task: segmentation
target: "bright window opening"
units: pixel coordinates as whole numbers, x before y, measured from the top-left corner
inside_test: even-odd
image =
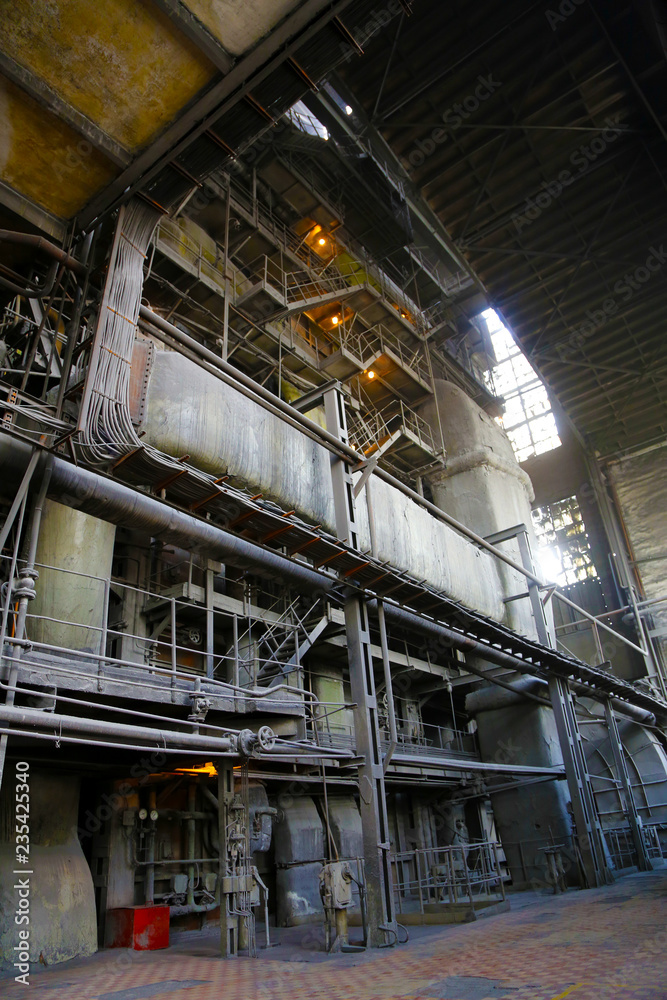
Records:
[[[329,134],[327,129],[310,111],[302,101],[297,101],[286,113],[286,117],[290,119],[294,125],[302,131],[309,135],[318,136],[324,140],[328,140]]]
[[[510,332],[503,324],[494,310],[487,310],[481,314],[487,325],[497,363],[492,370],[489,380],[491,390],[505,401],[505,413],[498,421],[506,431],[519,462],[557,447],[561,444],[547,391],[537,372],[533,369]]]
[[[594,578],[598,575],[593,561],[588,537],[576,496],[533,509],[532,516],[539,547],[535,554],[543,574],[548,581],[564,586],[570,585]]]

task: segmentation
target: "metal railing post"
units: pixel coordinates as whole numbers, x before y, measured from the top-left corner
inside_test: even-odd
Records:
[[[172,701],[176,701],[176,684],[177,662],[176,639],[176,601],[173,595],[170,599],[170,632],[171,654],[171,679]]]
[[[103,612],[102,628],[100,638],[100,656],[105,658],[107,648],[110,587],[110,580],[106,579],[104,583]],[[102,691],[102,675],[106,664],[103,658],[98,661],[98,690]]]

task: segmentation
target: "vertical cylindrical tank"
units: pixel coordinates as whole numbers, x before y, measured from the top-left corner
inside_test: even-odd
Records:
[[[572,835],[572,824],[568,807],[569,793],[566,780],[550,780],[528,784],[491,795],[494,816],[515,887],[542,887],[549,878],[544,848],[554,844],[563,845],[565,858],[574,876],[576,864]],[[562,768],[563,759],[553,713],[550,708],[537,704],[505,690],[490,687],[468,695],[465,708],[476,717],[481,756],[483,760],[500,765],[527,765],[551,768]],[[528,678],[516,679],[512,682],[530,691],[535,682]]]
[[[484,536],[521,523],[530,526],[532,501],[534,496],[530,479],[517,462],[510,442],[502,428],[461,389],[451,382],[434,379],[435,396],[421,408],[421,414],[438,434],[441,425],[447,456],[446,467],[428,478],[435,504]]]
[[[531,549],[535,549],[536,543],[532,526],[531,505],[534,495],[530,479],[517,462],[510,442],[502,428],[463,391],[450,381],[434,379],[434,397],[421,407],[421,414],[438,435],[441,427],[447,457],[445,467],[426,477],[436,505],[485,538],[519,525],[526,525]],[[507,603],[506,624],[525,634],[536,634],[528,601],[520,600]],[[525,578],[503,563],[497,562],[506,599],[526,591]],[[521,553],[516,539],[495,543],[514,560],[521,563]]]
[[[38,578],[36,585],[36,596],[29,608],[27,631],[31,640],[82,652],[103,653],[103,629],[108,599],[108,582],[111,574],[114,542],[116,527],[111,524],[48,499],[45,504],[37,550]]]

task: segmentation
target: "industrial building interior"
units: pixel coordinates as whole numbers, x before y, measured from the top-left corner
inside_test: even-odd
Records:
[[[16,976],[17,867],[30,872],[30,930],[20,939],[25,973],[113,948],[164,949],[185,934],[216,939],[219,956],[266,959],[268,945],[288,928],[305,927],[331,955],[399,946],[411,928],[507,913],[523,892],[587,894],[632,872],[658,871],[667,859],[667,378],[665,323],[667,187],[667,20],[658,0],[440,3],[430,0],[118,0],[5,0],[0,41],[0,777],[0,967]]]

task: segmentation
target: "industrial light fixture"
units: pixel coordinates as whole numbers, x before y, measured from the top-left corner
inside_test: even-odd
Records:
[[[322,246],[326,245],[326,240],[324,237],[320,237],[318,241],[318,243],[321,247]]]
[[[340,321],[340,317],[338,315],[334,315],[332,318],[332,324],[337,326]]]
[[[368,374],[368,378],[371,379],[375,378],[376,374],[373,370],[369,370],[367,374]]]
[[[348,116],[352,114],[353,112],[353,110],[351,106],[350,105],[346,105],[345,107],[345,111]]]

